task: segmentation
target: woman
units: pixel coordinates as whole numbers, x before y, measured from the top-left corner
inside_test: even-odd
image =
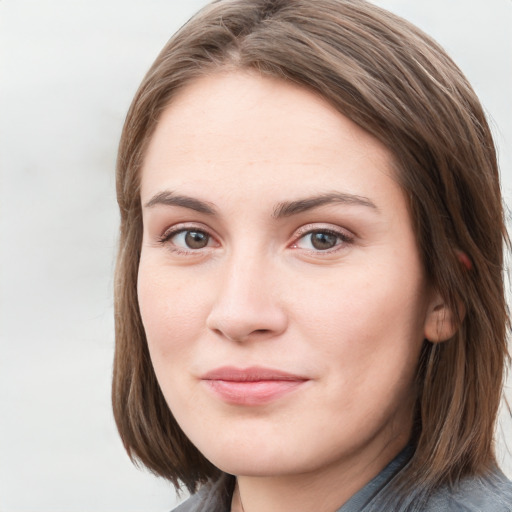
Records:
[[[494,144],[479,102],[462,74],[436,43],[410,24],[364,1],[344,0],[221,0],[206,7],[170,40],[146,76],[130,108],[120,144],[117,177],[122,232],[116,279],[116,346],[113,399],[117,425],[128,453],[159,475],[196,493],[178,511],[209,511],[512,510],[512,486],[496,466],[492,440],[507,356],[507,317],[502,278],[505,233]]]

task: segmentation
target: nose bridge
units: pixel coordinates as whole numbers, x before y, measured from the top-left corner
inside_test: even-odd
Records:
[[[225,262],[216,296],[207,321],[207,326],[218,334],[232,340],[241,341],[256,337],[270,337],[281,333],[286,327],[286,315],[278,297],[275,277],[276,269],[268,255],[261,251],[240,249],[232,252]]]
[[[263,295],[256,293],[255,287],[258,283],[262,283],[267,280],[272,272],[272,266],[267,256],[260,253],[263,251],[249,250],[233,252],[226,271],[225,281],[227,296],[239,300],[246,298],[259,299],[263,299]],[[273,290],[265,290],[269,293]]]

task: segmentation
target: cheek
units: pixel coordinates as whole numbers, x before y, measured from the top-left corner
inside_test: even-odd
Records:
[[[169,407],[177,417],[200,415],[202,411],[195,411],[197,402],[191,377],[188,371],[193,365],[196,357],[197,346],[193,341],[201,337],[204,321],[203,302],[196,287],[190,285],[190,279],[182,278],[169,270],[166,266],[150,264],[147,260],[141,259],[138,278],[138,301],[152,365],[156,376]]]
[[[185,354],[190,346],[190,339],[200,334],[206,313],[205,302],[201,296],[199,287],[190,285],[194,282],[179,274],[167,271],[160,266],[154,265],[141,259],[138,278],[138,294],[139,306],[149,348],[155,369],[159,364],[160,360],[177,361]]]
[[[400,267],[397,272],[390,272],[390,266],[380,269],[376,266],[361,270],[349,269],[338,276],[332,275],[327,287],[320,288],[313,285],[303,289],[301,295],[308,300],[298,300],[294,307],[297,319],[308,318],[307,322],[296,320],[303,330],[304,338],[313,342],[315,350],[323,353],[323,358],[328,361],[338,361],[346,370],[340,374],[340,378],[360,378],[375,369],[387,373],[388,369],[409,374],[414,369],[423,340],[423,328],[426,311],[425,289],[419,268]]]

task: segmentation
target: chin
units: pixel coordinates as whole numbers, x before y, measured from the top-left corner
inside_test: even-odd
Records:
[[[328,450],[319,450],[315,453],[287,445],[285,440],[276,444],[264,440],[259,443],[249,439],[243,443],[232,442],[229,447],[209,446],[207,450],[200,450],[209,461],[225,473],[239,476],[270,477],[307,473],[326,463],[329,463],[333,453],[332,449]]]
[[[263,477],[272,477],[288,475],[295,473],[304,472],[299,469],[304,466],[297,461],[276,461],[274,457],[270,457],[265,460],[250,458],[250,455],[240,453],[230,457],[222,457],[222,460],[217,460],[211,459],[215,466],[226,473],[238,476]]]

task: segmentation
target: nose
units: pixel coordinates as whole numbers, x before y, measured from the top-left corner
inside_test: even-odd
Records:
[[[280,335],[287,329],[288,318],[278,295],[277,277],[275,272],[267,259],[247,258],[242,257],[237,261],[233,261],[228,264],[220,277],[216,295],[206,322],[207,328],[224,338],[232,341],[241,342],[269,339]]]

